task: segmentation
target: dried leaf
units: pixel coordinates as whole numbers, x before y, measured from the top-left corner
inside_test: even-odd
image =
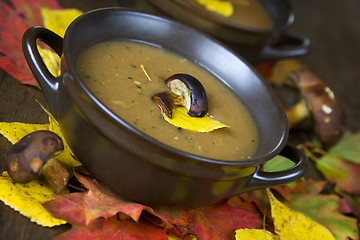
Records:
[[[109,219],[99,218],[91,222],[89,226],[77,225],[73,226],[71,230],[64,233],[54,238],[54,240],[83,240],[94,239],[109,240],[118,239],[141,240],[166,240],[168,239],[165,231],[161,228],[144,221],[137,223],[130,219],[120,220],[116,216]]]
[[[346,132],[341,140],[327,152],[329,153],[327,154],[332,155],[340,156],[342,157],[348,161],[356,164],[360,164],[360,132],[353,134],[355,133]]]
[[[193,117],[188,115],[187,113],[187,109],[184,107],[177,107],[173,109],[173,117],[172,119],[168,118],[163,112],[162,114],[165,120],[171,124],[177,127],[188,130],[198,132],[209,132],[219,128],[228,127],[228,126],[218,121],[207,115],[203,117]]]
[[[59,35],[59,36],[64,37],[66,29],[74,19],[81,15],[83,12],[77,9],[72,9],[54,10],[49,8],[43,7],[41,9],[41,13],[43,18],[43,22],[45,27]]]
[[[360,165],[352,163],[347,161],[341,157],[332,155],[325,155],[320,160],[316,161],[316,166],[319,171],[323,174],[328,181],[332,183],[336,183],[337,187],[344,191],[350,193],[354,193],[358,195],[360,194],[360,185],[358,181],[354,176],[359,176],[360,172]]]
[[[51,227],[67,223],[67,222],[53,217],[48,211],[46,211],[42,205],[43,203],[53,199],[56,194],[48,187],[41,183],[36,180],[34,180],[26,184],[15,183],[8,175],[5,171],[0,178],[0,200],[15,210],[20,212],[23,215],[29,218],[33,222],[45,227]]]
[[[236,236],[235,234],[236,240],[247,240],[251,239],[258,240],[279,240],[279,238],[277,236],[270,232],[266,230],[262,229],[240,229],[236,230]]]
[[[89,224],[93,221],[101,217],[106,219],[114,216],[118,213],[122,213],[128,215],[132,220],[136,222],[138,221],[143,210],[146,210],[153,213],[152,209],[140,204],[126,201],[116,196],[109,190],[95,179],[91,177],[87,177],[80,174],[76,174],[77,179],[89,190],[86,192],[82,192],[56,196],[55,199],[44,204],[45,207],[52,215],[65,220],[74,225],[83,225],[85,226]]]
[[[179,237],[191,237],[191,234],[196,235],[197,239],[234,239],[234,234],[236,229],[244,227],[248,228],[259,227],[261,224],[261,215],[256,211],[252,212],[247,210],[230,206],[225,201],[214,205],[196,209],[168,208],[162,208],[154,209],[137,203],[125,201],[112,193],[104,186],[92,177],[83,175],[76,173],[76,177],[85,187],[89,191],[80,193],[74,193],[58,196],[54,199],[44,204],[45,208],[56,217],[66,220],[73,225],[73,230],[71,234],[81,234],[76,231],[87,232],[92,232],[92,234],[98,234],[96,229],[93,229],[94,223],[99,221],[99,219],[111,219],[115,216],[122,216],[121,219],[128,220],[141,225],[144,220],[150,223],[154,226],[159,227],[165,232],[173,233],[172,238]]]
[[[232,15],[234,11],[231,1],[227,0],[197,0],[198,3],[202,5],[208,10],[216,13],[221,15],[225,17],[228,17]]]
[[[343,215],[340,210],[342,199],[336,195],[332,194],[322,194],[327,188],[327,182],[325,181],[302,180],[296,182],[296,187],[291,188],[287,186],[281,186],[273,188],[283,196],[284,196],[287,201],[286,205],[297,211],[307,215],[307,216],[316,221],[330,230],[336,239],[347,239],[347,237],[351,237],[353,239],[357,239],[358,233],[356,219]]]
[[[280,239],[293,240],[323,240],[321,239],[328,240],[335,239],[331,232],[327,228],[323,226],[301,213],[293,210],[289,208],[279,201],[274,197],[270,190],[268,190],[268,194],[271,204],[272,216],[274,220],[275,230]]]
[[[275,172],[280,171],[291,168],[291,167],[295,165],[292,161],[286,158],[279,155],[272,159],[266,162],[266,163],[264,166],[264,171],[269,172]]]
[[[260,214],[255,214],[250,211],[244,210],[246,209],[235,208],[223,203],[219,203],[206,207],[200,208],[195,210],[190,222],[190,228],[195,234],[198,239],[235,239],[235,230],[241,228],[256,228],[261,226],[262,222]]]
[[[2,1],[0,4],[0,51],[3,55],[0,54],[0,67],[22,83],[37,86],[38,85],[26,63],[24,56],[22,52],[21,41],[24,32],[31,26],[43,26],[42,17],[40,11],[40,7],[46,7],[54,9],[62,9],[56,0],[11,0],[11,6]]]
[[[305,194],[298,194],[297,196],[293,196],[294,200],[290,206],[311,218],[329,229],[332,233],[336,239],[347,239],[349,236],[352,239],[357,239],[358,233],[357,222],[355,218],[348,217],[344,215],[339,212],[340,203],[340,199],[338,196],[329,194],[325,195]]]
[[[40,8],[41,9],[43,7],[47,7],[53,9],[63,9],[60,5],[57,0],[11,0],[11,2],[15,8],[16,12],[24,19],[26,23],[30,26],[42,25],[43,21]]]
[[[43,60],[47,68],[52,75],[56,77],[60,76],[61,72],[60,67],[60,58],[56,53],[49,49],[44,48],[44,49],[38,46],[38,49],[39,53]]]

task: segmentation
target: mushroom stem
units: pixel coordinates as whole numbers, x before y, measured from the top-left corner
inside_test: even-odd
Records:
[[[40,169],[39,175],[44,177],[46,181],[54,192],[57,193],[61,192],[66,186],[69,180],[70,176],[69,171],[55,158],[51,158],[44,166],[41,170]]]

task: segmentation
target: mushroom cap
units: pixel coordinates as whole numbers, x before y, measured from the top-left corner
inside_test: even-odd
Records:
[[[319,138],[324,147],[329,148],[339,141],[343,135],[346,129],[345,114],[336,99],[334,94],[322,79],[314,73],[308,69],[299,69],[291,73],[287,81],[291,81],[293,84],[297,85],[301,92],[303,97],[304,98],[311,113],[314,123],[314,129],[316,134]]]
[[[204,88],[200,81],[191,75],[182,73],[171,75],[165,82],[174,94],[181,95],[184,100],[184,105],[187,109],[190,116],[198,117],[202,117],[207,113],[208,109],[208,102],[206,93]]]

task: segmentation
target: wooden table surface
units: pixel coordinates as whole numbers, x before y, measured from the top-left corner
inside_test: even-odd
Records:
[[[323,78],[332,89],[346,113],[349,128],[353,131],[360,131],[360,88],[358,83],[360,79],[360,1],[356,0],[339,1],[335,0],[289,0],[293,5],[296,15],[296,20],[289,32],[307,36],[312,40],[312,52],[298,59],[305,64]],[[47,117],[36,101],[38,101],[46,106],[46,100],[41,91],[35,87],[27,86],[21,84],[2,70],[0,70],[0,121],[16,121],[32,123],[47,123]],[[0,239],[19,240],[32,239],[49,239],[53,236],[69,228],[68,225],[52,228],[45,228],[38,226],[0,202]],[[136,1],[129,0],[106,0],[101,1],[91,0],[86,1],[63,0],[59,1],[65,7],[75,7],[85,11],[96,8],[132,4]],[[11,145],[7,140],[0,137],[0,167],[4,159],[5,155]]]

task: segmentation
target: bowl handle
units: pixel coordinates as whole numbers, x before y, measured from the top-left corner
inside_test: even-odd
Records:
[[[46,66],[38,50],[37,45],[37,40],[42,41],[50,47],[61,57],[63,48],[63,40],[60,36],[53,32],[45,28],[41,27],[30,27],[24,34],[22,40],[22,46],[24,55],[28,65],[38,83],[45,94],[51,106],[52,110],[56,109],[59,84],[59,80],[54,76],[50,72]]]
[[[301,178],[305,173],[307,169],[308,164],[308,160],[304,153],[300,150],[294,146],[290,144],[286,144],[282,151],[281,151],[279,155],[283,156],[295,163],[295,165],[288,169],[283,170],[275,172],[267,172],[263,171],[259,168],[252,177],[239,191],[240,193],[248,191],[280,185],[285,184],[297,179]]]
[[[277,59],[288,58],[305,55],[310,51],[311,41],[307,38],[303,36],[286,34],[282,34],[276,42],[265,46],[261,54],[261,60],[268,60]]]

